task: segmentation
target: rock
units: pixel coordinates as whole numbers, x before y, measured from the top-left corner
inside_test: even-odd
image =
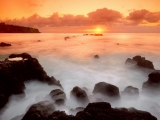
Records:
[[[49,77],[43,69],[36,58],[32,58],[29,54],[25,53],[21,53],[23,54],[14,54],[10,55],[10,58],[19,57],[26,59],[26,60],[11,61],[7,59],[4,61],[0,61],[0,109],[6,104],[8,100],[10,95],[15,94],[23,94],[24,92],[25,87],[24,83],[25,81],[34,80],[38,80],[38,81],[47,83],[51,85],[56,85],[60,87],[62,87],[59,81],[58,81],[53,77]]]
[[[128,108],[130,109],[122,108],[111,108],[111,105],[109,103],[103,102],[99,102],[101,103],[89,103],[89,105],[82,111],[77,113],[76,116],[78,118],[82,120],[156,120],[158,119],[150,114],[150,113],[143,111],[136,110],[135,108]]]
[[[75,116],[69,115],[68,115],[63,111],[55,111],[52,108],[50,111],[50,106],[48,103],[46,108],[44,108],[43,104],[39,103],[31,106],[30,108],[25,115],[22,120],[156,120],[158,119],[150,114],[150,113],[143,111],[138,110],[134,108],[112,108],[110,104],[111,103],[103,102],[100,102],[96,103],[89,103],[85,109],[78,112]],[[51,113],[52,109],[54,112]]]
[[[52,113],[48,118],[48,119],[45,120],[80,120],[75,117],[76,116],[68,115],[63,111],[56,111]]]
[[[48,101],[43,101],[41,102],[40,102],[31,106],[27,112],[22,119],[23,120],[47,120],[49,115],[51,115],[55,110],[55,109],[52,103]]]
[[[82,111],[85,109],[82,107],[78,107],[74,109],[70,109],[70,113],[73,115],[76,115],[77,112]]]
[[[54,89],[56,90],[52,90],[50,93],[50,95],[52,99],[55,103],[59,105],[63,105],[65,102],[66,98],[66,94],[60,89]]]
[[[20,54],[13,54],[9,55],[9,58],[15,58],[20,57],[24,59],[32,59],[32,56],[27,53],[24,53]]]
[[[107,98],[108,99],[112,98],[111,99],[113,98],[115,100],[120,98],[119,89],[119,88],[115,86],[108,83],[102,82],[100,82],[96,84],[93,91],[93,94],[100,94]]]
[[[138,97],[139,95],[139,89],[131,86],[127,86],[122,93],[123,96],[132,97]]]
[[[5,47],[10,46],[12,45],[7,43],[1,42],[0,45],[0,47]]]
[[[70,38],[71,37],[68,36],[64,37],[64,40],[66,40]]]
[[[129,62],[132,63],[130,62],[134,63],[132,62],[136,61],[138,66],[145,67],[145,68],[154,69],[154,66],[152,62],[148,60],[145,59],[145,57],[142,57],[138,55],[132,58],[133,59],[128,58],[125,63]]]
[[[84,104],[84,105],[89,103],[89,100],[87,95],[85,91],[77,86],[75,87],[74,87],[70,93],[70,96],[77,100],[79,102]]]
[[[130,58],[128,58],[125,62],[125,64],[132,64],[136,65],[137,63],[138,62]]]
[[[99,56],[97,55],[95,55],[94,58],[99,58]]]
[[[148,93],[152,95],[153,95],[155,94],[153,93],[158,94],[160,93],[160,71],[155,71],[151,73],[147,76],[149,77],[147,81],[143,83],[142,90],[144,93]]]

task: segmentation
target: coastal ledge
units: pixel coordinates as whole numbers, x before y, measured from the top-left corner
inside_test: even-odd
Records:
[[[38,29],[29,27],[25,27],[16,25],[12,25],[6,24],[2,22],[1,24],[0,22],[0,33],[40,33],[40,31]]]

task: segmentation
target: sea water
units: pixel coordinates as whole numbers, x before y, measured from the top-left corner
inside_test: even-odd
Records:
[[[155,69],[160,70],[160,34],[148,33],[107,33],[102,36],[83,36],[83,34],[67,33],[60,34],[46,33],[41,33],[37,34],[0,34],[0,42],[10,43],[13,46],[9,47],[0,47],[0,59],[1,61],[8,57],[11,53],[21,53],[26,52],[30,54],[37,59],[49,76],[54,76],[62,85],[67,96],[66,105],[73,109],[80,106],[70,99],[70,92],[75,86],[84,87],[88,88],[88,95],[92,95],[92,92],[96,83],[103,81],[114,85],[118,87],[120,91],[123,91],[125,87],[130,86],[137,87],[141,95],[142,86],[143,82],[147,81],[148,77],[148,74],[152,72],[152,70],[125,65],[126,58],[131,58],[136,55],[140,55],[153,62]],[[32,104],[45,100],[49,99],[48,95],[50,91],[59,88],[56,86],[49,86],[46,84],[38,82],[29,82],[25,83],[26,87],[25,92],[25,97],[23,97],[16,95],[11,96],[8,103],[5,108],[0,114],[0,120],[9,120],[16,116],[20,115],[25,114],[28,109]],[[155,103],[160,105],[160,97],[156,96],[152,98],[145,96],[141,96],[135,100],[130,100],[124,99],[118,104],[113,104],[112,107],[134,107],[138,109],[150,112],[154,115],[154,112],[150,110],[150,107],[155,106]],[[100,59],[95,59],[93,55],[98,55]],[[69,39],[65,40],[64,38],[69,36]],[[160,107],[156,109],[160,112]],[[63,109],[67,112],[69,110]]]

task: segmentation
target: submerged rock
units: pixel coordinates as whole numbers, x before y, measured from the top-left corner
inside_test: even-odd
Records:
[[[85,105],[89,103],[89,100],[86,92],[82,89],[77,86],[75,87],[74,87],[70,93],[71,98],[73,98],[77,100],[79,102]]]
[[[61,105],[65,103],[66,95],[61,89],[54,89],[56,90],[52,90],[50,93],[50,95],[52,99],[56,104]]]
[[[21,53],[23,54],[13,54],[8,57],[12,58],[21,57],[25,59],[25,60],[9,61],[11,60],[7,59],[4,61],[0,61],[0,108],[2,108],[7,102],[10,95],[15,94],[22,94],[25,88],[24,82],[27,81],[32,80],[36,80],[47,83],[52,85],[56,85],[60,87],[62,87],[59,81],[58,81],[53,77],[49,77],[45,71],[43,69],[36,58],[32,58],[31,55],[30,55],[26,53]]]
[[[143,67],[151,69],[154,69],[154,66],[152,62],[148,60],[145,59],[145,57],[142,57],[138,55],[132,58],[133,59],[128,58],[125,63],[132,63],[137,62],[137,65]]]
[[[119,88],[111,84],[103,82],[100,82],[96,84],[93,91],[93,94],[100,94],[107,98],[107,99],[111,99],[110,98],[115,100],[120,98]]]
[[[5,47],[10,46],[12,45],[7,43],[1,42],[0,45],[0,47]]]
[[[131,86],[127,86],[122,93],[123,96],[130,97],[138,97],[139,95],[139,89]]]

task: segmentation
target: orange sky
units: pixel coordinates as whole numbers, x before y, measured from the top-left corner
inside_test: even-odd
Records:
[[[31,26],[39,28],[41,31],[45,31],[48,29],[50,32],[55,31],[51,29],[57,27],[58,23],[62,24],[67,20],[68,23],[66,24],[63,25],[65,28],[70,27],[71,31],[73,31],[73,29],[71,28],[78,26],[80,30],[85,28],[85,31],[94,27],[101,26],[105,27],[107,32],[109,28],[113,32],[117,32],[113,30],[116,29],[121,29],[121,27],[126,27],[126,25],[131,25],[130,28],[137,29],[134,27],[138,25],[137,30],[141,27],[144,27],[145,30],[147,25],[148,26],[154,27],[154,31],[159,30],[160,22],[160,9],[159,4],[160,6],[160,0],[0,0],[0,17],[1,21],[7,21],[7,23],[24,25],[27,26]],[[82,16],[79,16],[81,20],[77,24],[76,22],[78,18],[78,17],[74,18],[77,14]],[[64,18],[63,19],[63,15],[68,15],[66,14],[74,15],[72,16],[68,16]],[[85,21],[88,21],[91,20],[93,24],[89,24]],[[56,19],[56,23],[52,24],[50,23]],[[96,13],[96,9],[103,9],[100,12],[100,10]],[[58,30],[64,29],[65,33],[65,29],[61,26]],[[57,18],[54,17],[57,17],[52,13],[56,13],[58,14]],[[88,18],[89,17],[89,20],[83,20]],[[69,22],[74,22],[74,24],[69,23]],[[87,14],[91,12],[90,16]],[[97,16],[98,18],[100,14],[100,18],[98,20]],[[49,17],[53,17],[54,19],[49,18]],[[93,20],[97,19],[97,21],[93,21]],[[70,20],[72,17],[72,21],[70,21]],[[38,16],[33,16],[33,15],[37,15]],[[76,19],[75,22],[73,19]],[[15,20],[19,19],[19,21]],[[33,19],[35,19],[34,23]],[[44,20],[45,22],[41,21]],[[84,22],[84,24],[81,23]],[[111,15],[111,20],[110,18]],[[39,19],[37,18],[40,17]],[[112,20],[112,25],[111,23]],[[46,24],[49,23],[48,25]],[[78,29],[77,27],[76,30]]]

